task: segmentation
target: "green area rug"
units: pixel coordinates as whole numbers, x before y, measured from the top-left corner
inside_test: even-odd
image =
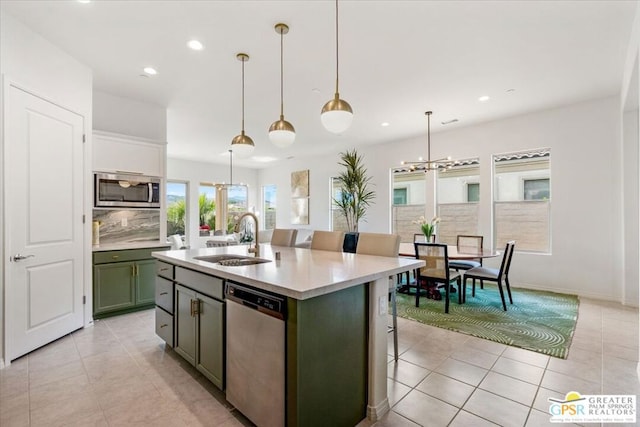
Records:
[[[454,293],[450,295],[450,314],[444,314],[444,290],[442,290],[443,300],[437,301],[426,298],[426,293],[420,297],[420,308],[415,307],[415,288],[411,289],[411,294],[397,294],[397,304],[398,316],[430,325],[459,332],[500,343],[530,350],[556,357],[566,359],[576,325],[579,302],[577,296],[550,292],[512,288],[513,305],[509,304],[505,289],[508,311],[503,311],[498,290],[494,284],[485,283],[484,290],[476,288],[476,297],[471,297],[471,287],[469,282],[466,303],[461,305],[457,304],[458,294]]]

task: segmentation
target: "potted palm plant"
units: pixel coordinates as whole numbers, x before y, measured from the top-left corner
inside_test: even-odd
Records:
[[[345,237],[344,251],[348,252],[354,252],[357,241],[357,235],[359,222],[364,219],[367,209],[372,203],[376,193],[369,188],[371,179],[363,162],[363,157],[354,148],[353,150],[340,153],[340,160],[339,165],[343,166],[344,170],[336,178],[338,185],[339,193],[332,199],[340,213],[346,221],[347,227],[347,234]]]

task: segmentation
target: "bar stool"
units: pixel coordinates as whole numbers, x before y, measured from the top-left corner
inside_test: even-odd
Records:
[[[392,257],[397,258],[398,256],[400,241],[400,236],[393,234],[369,233],[359,233],[358,243],[356,249],[356,254],[361,254]],[[389,277],[389,294],[391,298],[392,318],[392,326],[388,326],[388,332],[393,332],[394,346],[394,358],[397,363],[398,359],[398,345],[397,322],[396,287],[395,278]]]

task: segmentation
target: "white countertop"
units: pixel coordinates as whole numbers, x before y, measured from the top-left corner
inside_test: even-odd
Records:
[[[225,266],[195,259],[193,257],[228,253],[232,254],[247,255],[248,246],[241,246],[153,252],[153,256],[169,263],[223,278],[233,280],[296,299],[302,300],[326,294],[360,284],[373,281],[424,266],[424,261],[406,258],[383,257],[289,247],[283,247],[260,244],[260,258],[272,260],[272,262],[245,266]],[[274,261],[274,251],[279,251],[281,255],[280,261]]]
[[[92,252],[108,251],[117,250],[139,249],[150,248],[169,247],[172,245],[166,242],[154,241],[142,241],[138,242],[131,242],[113,243],[97,245],[92,247]]]

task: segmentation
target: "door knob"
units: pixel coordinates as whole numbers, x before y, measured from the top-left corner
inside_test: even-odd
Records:
[[[19,253],[18,253],[15,255],[10,257],[10,261],[16,262],[19,261],[26,259],[26,258],[35,257],[35,255],[22,255]]]

